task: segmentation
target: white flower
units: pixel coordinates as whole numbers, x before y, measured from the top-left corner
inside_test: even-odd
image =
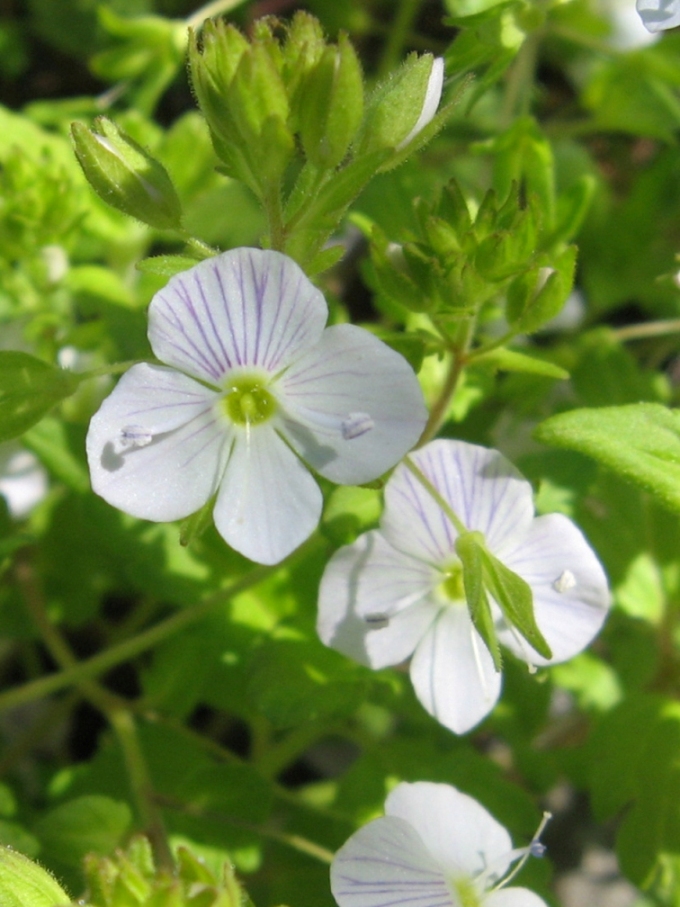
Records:
[[[427,416],[417,379],[405,360],[365,330],[345,324],[324,329],[327,318],[326,300],[291,259],[274,251],[236,249],[222,254],[172,278],[150,303],[149,338],[154,353],[165,365],[139,364],[128,371],[91,421],[86,445],[94,490],[111,504],[137,517],[166,522],[193,514],[215,495],[214,517],[217,529],[231,546],[253,560],[267,564],[277,563],[310,535],[319,520],[322,495],[306,464],[335,483],[358,484],[375,479],[401,458],[418,440]]]
[[[419,782],[414,784],[400,783],[389,795],[385,804],[385,816],[369,823],[353,835],[337,853],[331,867],[331,890],[339,907],[484,907],[546,907],[545,902],[530,890],[518,887],[504,888],[503,878],[516,860],[544,853],[537,839],[545,821],[528,848],[513,849],[509,834],[477,801],[446,784]]]
[[[458,734],[468,731],[490,712],[500,695],[501,679],[489,651],[473,624],[465,598],[462,566],[455,547],[459,535],[446,512],[404,463],[399,465],[387,484],[381,528],[361,536],[353,545],[339,549],[327,565],[320,588],[318,631],[324,643],[375,669],[398,664],[411,657],[410,674],[417,695],[424,707],[440,722]],[[552,652],[551,658],[542,658],[504,618],[492,598],[491,608],[497,639],[531,667],[565,661],[584,649],[602,627],[610,601],[606,578],[596,556],[574,524],[560,513],[534,518],[531,486],[499,452],[458,441],[440,440],[431,443],[409,457],[467,529],[482,532],[487,550],[530,586],[536,622]]]
[[[410,143],[435,116],[441,99],[444,77],[444,60],[441,56],[433,59],[432,65],[420,113],[418,118],[409,132],[399,144],[396,150],[400,150]]]
[[[636,8],[646,28],[653,33],[677,27],[680,23],[680,0],[637,0]]]

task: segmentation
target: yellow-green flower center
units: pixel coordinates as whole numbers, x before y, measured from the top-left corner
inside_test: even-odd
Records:
[[[268,420],[275,414],[277,407],[276,399],[266,386],[266,381],[260,377],[252,376],[242,376],[231,379],[227,387],[222,403],[225,413],[233,423],[243,426],[250,426],[260,424]]]
[[[446,601],[452,603],[458,603],[465,602],[465,595],[462,564],[456,562],[444,570],[444,579],[439,585],[439,592]]]
[[[460,878],[453,881],[453,887],[457,895],[461,907],[481,907],[481,901],[478,888],[475,885],[472,879],[466,878]]]

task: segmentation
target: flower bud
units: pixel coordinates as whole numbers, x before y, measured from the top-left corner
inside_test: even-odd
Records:
[[[410,144],[435,116],[441,98],[444,74],[444,60],[427,54],[421,56],[411,55],[391,78],[376,89],[367,109],[365,130],[360,150],[365,153],[382,148],[393,147],[398,152]]]
[[[576,258],[576,247],[569,245],[552,267],[545,265],[533,268],[518,277],[508,288],[506,314],[512,327],[523,333],[533,333],[553,318],[560,312],[572,290]]]
[[[332,168],[341,162],[357,132],[363,116],[363,81],[360,63],[351,44],[345,35],[340,35],[337,48],[329,45],[303,84],[304,101],[300,109],[300,128],[303,147],[310,162],[320,168]]]
[[[0,904],[4,907],[66,907],[70,902],[70,898],[47,871],[23,855],[6,846],[0,846]]]
[[[91,130],[79,122],[72,123],[72,134],[76,155],[88,181],[97,194],[108,204],[148,225],[162,230],[180,228],[181,205],[173,184],[165,168],[111,121],[99,116]]]

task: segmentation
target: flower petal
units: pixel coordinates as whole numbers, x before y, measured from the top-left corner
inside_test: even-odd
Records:
[[[390,793],[385,804],[386,817],[398,817],[413,827],[430,855],[448,877],[460,876],[470,878],[482,873],[493,864],[500,876],[506,871],[511,859],[512,843],[508,832],[484,807],[471,797],[446,784],[428,782],[400,783]]]
[[[228,370],[247,366],[274,373],[285,367],[301,352],[314,345],[321,335],[327,318],[327,306],[324,298],[294,261],[281,253],[248,248],[239,248],[223,253],[173,277],[166,286],[154,296],[149,309],[149,338],[154,352],[160,360],[213,385],[220,385]]]
[[[500,889],[493,892],[484,898],[483,903],[484,907],[547,907],[546,902],[532,891],[528,889],[520,887],[512,887],[507,889]]]
[[[230,546],[255,562],[266,564],[278,563],[302,543],[317,526],[322,506],[322,495],[310,473],[269,425],[261,425],[249,430],[239,429],[220,489],[214,512],[216,528]]]
[[[424,129],[435,115],[441,99],[444,77],[444,58],[436,57],[433,62],[420,114],[415,124],[405,138],[401,141],[396,150],[400,150],[404,147]]]
[[[417,647],[411,663],[410,674],[418,698],[423,705],[438,721],[458,734],[464,733],[479,723],[493,708],[500,694],[502,676],[495,669],[488,649],[473,626],[467,606],[453,605],[443,609]]]
[[[637,0],[636,8],[646,28],[653,33],[672,28],[680,25],[680,0]]]
[[[417,441],[424,427],[427,415],[417,378],[405,359],[365,330],[352,325],[338,325],[325,330],[319,343],[291,366],[275,386],[283,408],[287,436],[298,453],[319,473],[332,481],[344,484],[359,484],[375,479],[396,463]]]
[[[504,563],[526,580],[532,588],[536,620],[553,653],[552,659],[547,660],[538,655],[525,641],[509,630],[499,632],[500,641],[517,655],[532,664],[554,663],[566,660],[583,650],[592,640],[602,627],[611,601],[606,576],[596,556],[580,531],[565,515],[552,514],[536,518],[525,538],[504,555]]]
[[[135,516],[156,521],[169,521],[185,517],[200,508],[215,492],[227,457],[230,430],[214,411],[218,395],[191,379],[171,369],[142,363],[128,370],[91,420],[86,445],[93,490],[114,506]]]
[[[339,549],[327,564],[320,587],[317,630],[324,643],[361,663],[376,669],[400,663],[410,656],[436,616],[438,608],[427,599],[432,583],[432,569],[397,552],[386,543],[378,531],[363,534],[353,545]]]
[[[491,551],[501,558],[504,548],[527,531],[532,521],[533,509],[531,486],[499,452],[460,441],[437,440],[408,456],[433,485],[468,529],[482,532]],[[395,471],[387,485],[385,493],[385,509],[380,527],[392,545],[421,559],[439,564],[452,557],[457,532],[438,503],[405,465],[401,464]]]
[[[386,816],[375,820],[357,831],[336,854],[331,867],[331,891],[340,907],[456,907],[441,869],[429,854],[414,828],[408,823],[397,817]]]

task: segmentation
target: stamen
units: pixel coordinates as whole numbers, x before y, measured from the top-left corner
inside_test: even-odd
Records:
[[[361,412],[351,412],[346,419],[341,422],[341,430],[344,440],[351,440],[360,437],[373,429],[375,425],[374,421],[369,414]]]
[[[546,847],[539,840],[547,824],[553,816],[550,812],[544,811],[540,824],[529,845],[524,848],[519,848],[511,851],[510,858],[511,862],[520,857],[519,861],[515,867],[490,890],[494,891],[503,888],[517,876],[530,856],[543,857],[546,851]],[[488,869],[482,874],[489,880],[492,876],[492,871]],[[505,859],[507,865],[507,856]]]
[[[369,625],[370,629],[381,629],[388,626],[390,620],[389,615],[379,612],[366,615],[364,619],[365,623]]]
[[[559,593],[564,593],[575,587],[577,583],[574,574],[566,568],[552,584],[553,589]]]
[[[114,444],[115,453],[119,454],[148,446],[153,441],[153,435],[151,432],[139,425],[129,425],[122,428]]]

